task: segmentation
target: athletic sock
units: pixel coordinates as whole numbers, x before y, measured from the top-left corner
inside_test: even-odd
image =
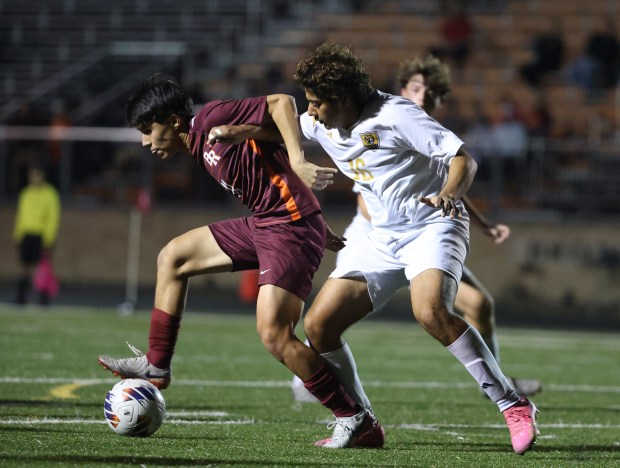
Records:
[[[507,409],[520,399],[502,372],[497,362],[485,344],[477,330],[470,326],[456,341],[446,347],[465,367],[478,383],[487,396],[496,403],[501,411]]]
[[[497,333],[493,332],[490,337],[483,337],[483,340],[489,349],[491,353],[494,357],[498,364],[500,363],[500,357],[499,346],[496,334]]]
[[[325,358],[349,395],[354,400],[363,407],[370,409],[371,407],[370,401],[364,391],[358,375],[354,358],[347,343],[345,343],[342,347],[333,351],[325,353],[321,353],[321,357]]]
[[[149,339],[149,350],[146,355],[148,362],[158,368],[163,369],[169,368],[177,340],[179,331],[181,318],[168,314],[161,310],[153,308],[151,316]]]
[[[304,381],[305,388],[317,398],[323,405],[331,410],[336,417],[349,417],[358,413],[361,408],[346,392],[343,386],[338,379],[329,366],[326,363],[322,368],[308,379]]]

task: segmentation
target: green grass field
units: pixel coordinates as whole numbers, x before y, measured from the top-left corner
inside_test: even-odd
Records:
[[[313,447],[311,441],[328,436],[328,413],[321,405],[293,403],[287,382],[292,376],[264,350],[255,332],[254,316],[192,313],[185,315],[175,358],[173,385],[163,392],[167,403],[167,419],[157,433],[148,439],[121,438],[109,429],[103,419],[103,399],[117,379],[97,365],[98,353],[128,356],[125,341],[146,349],[149,315],[146,311],[124,318],[114,311],[55,307],[50,310],[0,307],[0,466],[185,466],[346,467],[364,466],[435,467],[517,467],[620,466],[620,341],[617,334],[511,329],[500,329],[503,368],[506,374],[543,380],[544,391],[534,399],[540,410],[539,426],[542,433],[535,448],[521,457],[512,452],[507,428],[495,405],[482,396],[463,367],[414,323],[365,322],[356,325],[347,335],[368,393],[387,434],[386,447],[380,450],[359,449],[331,450]]]

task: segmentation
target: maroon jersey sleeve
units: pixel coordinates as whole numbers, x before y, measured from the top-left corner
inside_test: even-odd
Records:
[[[285,148],[275,143],[252,140],[248,140],[238,145],[216,143],[212,146],[208,142],[208,133],[214,127],[221,125],[261,125],[267,108],[266,96],[239,100],[216,101],[206,104],[194,118],[190,132],[190,142],[191,154],[206,171],[219,182],[222,187],[236,196],[252,211],[258,226],[262,225],[291,222],[321,210],[312,190],[307,188],[292,169]]]
[[[201,110],[198,115],[202,117],[198,123],[203,131],[207,131],[216,126],[221,125],[238,125],[242,124],[257,125],[261,125],[267,106],[266,96],[236,100],[216,101],[207,103]]]

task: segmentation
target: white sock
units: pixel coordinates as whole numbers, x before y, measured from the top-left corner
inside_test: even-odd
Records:
[[[498,406],[501,412],[514,405],[519,398],[502,372],[497,362],[484,342],[476,329],[470,326],[459,338],[450,345],[446,347],[466,368],[483,390]]]
[[[303,384],[302,380],[296,375],[293,375],[292,385],[295,387],[296,386],[302,386]]]
[[[491,353],[494,357],[498,364],[500,363],[500,357],[499,346],[496,334],[494,331],[490,337],[483,337],[483,340],[489,349]]]
[[[345,389],[354,400],[365,408],[371,409],[371,405],[369,400],[362,387],[361,382],[357,373],[356,364],[347,342],[342,347],[336,350],[326,353],[321,354],[328,362],[339,379]]]

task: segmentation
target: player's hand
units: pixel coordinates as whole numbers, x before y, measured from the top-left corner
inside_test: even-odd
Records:
[[[346,238],[334,234],[332,230],[326,224],[326,232],[327,234],[326,239],[326,243],[325,248],[331,251],[337,252],[344,248],[345,244]]]
[[[224,143],[234,145],[242,143],[248,138],[244,128],[242,126],[224,125],[211,128],[208,135],[208,144],[213,145],[216,143]]]
[[[321,167],[304,160],[302,162],[292,163],[294,170],[304,183],[309,187],[315,190],[323,190],[329,185],[333,184],[333,180],[334,174],[338,172],[336,168]]]
[[[511,230],[507,225],[501,224],[497,224],[492,226],[485,230],[485,234],[486,234],[493,239],[494,244],[500,244],[507,240],[510,236]]]
[[[448,216],[451,218],[457,217],[461,218],[462,214],[460,210],[456,204],[457,200],[451,197],[443,195],[437,195],[429,197],[419,196],[417,200],[428,206],[435,208],[440,208],[442,212],[442,217]]]

